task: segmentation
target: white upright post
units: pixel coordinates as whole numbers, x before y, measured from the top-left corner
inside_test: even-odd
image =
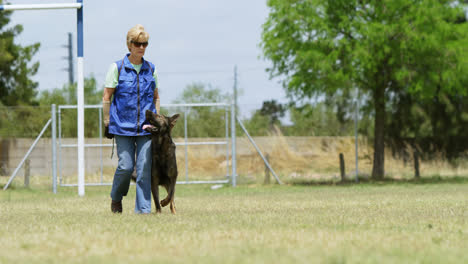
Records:
[[[236,188],[237,180],[237,175],[236,154],[236,119],[237,97],[237,66],[235,66],[234,71],[234,76],[233,97],[233,101],[231,105],[231,133],[232,147],[231,145],[232,151],[232,186]]]
[[[40,4],[8,5],[0,5],[0,11],[7,10],[28,10],[51,9],[77,9],[77,26],[78,34],[77,32],[78,52],[77,66],[78,71],[77,86],[78,110],[78,187],[78,194],[83,197],[84,193],[84,170],[85,166],[84,161],[84,82],[83,59],[83,0],[77,0],[77,3]],[[10,179],[11,180],[14,178],[15,172]],[[8,182],[4,189],[6,189],[10,182]]]
[[[51,137],[52,143],[52,164],[53,192],[55,195],[57,192],[57,167],[56,138],[56,105],[52,103],[51,110],[51,117],[52,123],[51,121],[52,127]]]
[[[77,122],[78,132],[78,196],[84,196],[85,192],[84,182],[85,170],[84,147],[84,80],[83,57],[83,4],[80,9],[77,9],[77,52],[78,50],[77,59],[77,88],[78,118]],[[77,0],[77,2],[82,4],[83,0]]]

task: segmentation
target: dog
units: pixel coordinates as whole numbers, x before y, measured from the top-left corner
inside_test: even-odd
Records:
[[[176,114],[170,117],[158,114],[156,114],[149,110],[147,110],[145,114],[146,120],[150,125],[145,126],[144,130],[151,133],[152,147],[152,159],[151,182],[151,189],[157,213],[161,213],[161,206],[166,207],[169,203],[172,214],[176,214],[175,202],[174,201],[175,187],[178,175],[176,159],[176,147],[171,136],[171,131],[180,115]],[[164,186],[167,192],[167,197],[159,202],[159,185]]]

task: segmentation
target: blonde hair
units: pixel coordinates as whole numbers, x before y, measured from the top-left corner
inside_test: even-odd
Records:
[[[130,46],[132,41],[141,42],[147,42],[149,38],[149,34],[145,31],[144,27],[140,24],[137,24],[128,31],[126,41],[127,39],[127,46],[130,52]]]

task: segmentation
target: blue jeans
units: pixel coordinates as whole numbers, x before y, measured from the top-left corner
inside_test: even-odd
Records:
[[[152,163],[151,150],[151,136],[123,136],[115,135],[116,145],[117,145],[118,165],[114,175],[113,183],[111,193],[112,200],[117,201],[121,201],[123,197],[127,195],[129,189],[131,178],[135,165],[135,155],[136,157],[136,172],[137,176],[136,183],[136,190],[135,213],[151,213],[151,167]]]

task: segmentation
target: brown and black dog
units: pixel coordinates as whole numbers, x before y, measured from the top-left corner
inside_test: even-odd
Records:
[[[158,114],[156,114],[149,110],[146,110],[146,119],[150,125],[145,127],[145,130],[151,134],[152,142],[152,162],[151,187],[152,193],[156,208],[157,213],[161,213],[161,207],[170,204],[170,210],[174,215],[176,211],[174,200],[175,187],[178,173],[176,159],[176,147],[171,137],[171,131],[180,115],[176,114],[170,117]],[[164,186],[167,191],[167,197],[159,203],[159,185]]]

